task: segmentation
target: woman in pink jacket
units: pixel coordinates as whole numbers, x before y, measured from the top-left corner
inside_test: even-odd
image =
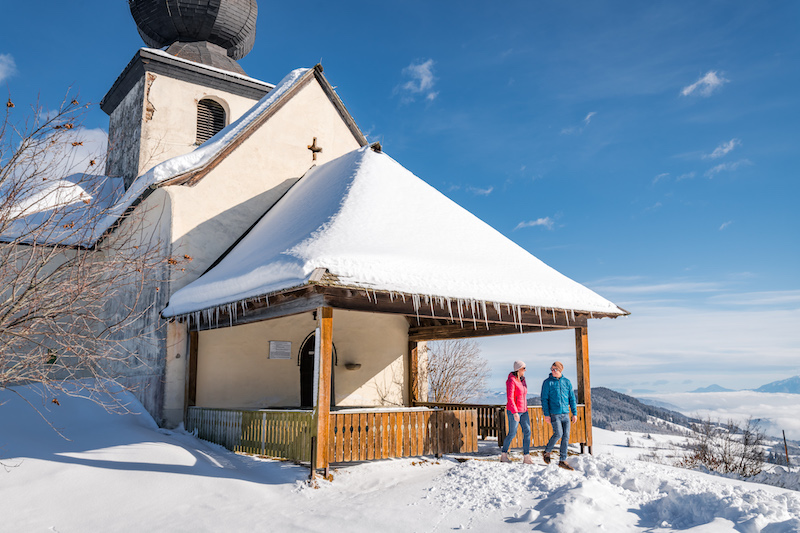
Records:
[[[517,432],[517,428],[521,425],[523,433],[523,463],[528,464],[533,464],[530,452],[531,425],[527,407],[527,386],[524,376],[526,369],[525,363],[519,360],[514,362],[514,371],[509,374],[506,384],[507,390],[507,404],[506,408],[508,420],[508,432],[502,446],[501,462],[510,462],[508,455],[508,449]]]

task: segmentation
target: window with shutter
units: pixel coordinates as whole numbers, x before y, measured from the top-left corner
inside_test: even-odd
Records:
[[[223,129],[226,124],[225,110],[220,104],[212,100],[206,99],[198,101],[197,122],[197,130],[196,143],[201,144]]]

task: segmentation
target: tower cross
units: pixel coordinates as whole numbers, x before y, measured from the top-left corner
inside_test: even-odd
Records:
[[[323,151],[322,147],[318,147],[317,144],[317,139],[318,138],[314,137],[313,138],[312,144],[307,147],[312,153],[312,160],[315,161],[317,160],[317,153],[318,153]]]

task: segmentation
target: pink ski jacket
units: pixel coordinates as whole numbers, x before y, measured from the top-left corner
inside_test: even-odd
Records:
[[[506,384],[508,398],[506,407],[507,411],[514,413],[522,413],[527,411],[527,386],[524,377],[521,380],[517,378],[513,372],[509,374]]]

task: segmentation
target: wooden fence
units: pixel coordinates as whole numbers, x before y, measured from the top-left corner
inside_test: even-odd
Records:
[[[346,462],[450,453],[465,453],[477,451],[477,410],[430,410],[356,409],[330,413],[329,448],[329,462]],[[189,407],[186,420],[186,429],[197,434],[199,438],[219,444],[233,451],[310,463],[311,457],[311,438],[313,434],[313,419],[311,411],[273,410],[244,410]]]
[[[484,441],[488,437],[497,437],[500,424],[505,424],[505,406],[501,405],[473,404],[445,403],[439,402],[415,402],[414,406],[437,408],[456,411],[463,410],[477,410],[477,423],[478,433]]]
[[[546,445],[553,433],[551,424],[545,422],[543,412],[541,406],[529,406],[528,411],[531,422],[531,436],[532,446],[541,447]],[[578,404],[577,408],[578,412],[578,419],[577,423],[571,425],[570,437],[569,443],[586,443],[585,404]],[[504,408],[503,419],[498,437],[498,443],[501,447],[507,433],[507,419]],[[516,435],[511,444],[511,448],[521,448],[523,439],[521,427],[519,428]]]
[[[190,407],[187,414],[186,429],[196,433],[199,438],[219,444],[233,451],[286,459],[301,462],[309,462],[311,457],[312,415],[310,411],[270,410],[259,410],[255,411]]]
[[[440,455],[444,453],[465,453],[477,451],[477,410],[439,410],[433,411],[375,410],[331,412],[329,440],[329,459],[331,463],[340,462],[363,461],[396,457],[409,457],[425,455]]]

